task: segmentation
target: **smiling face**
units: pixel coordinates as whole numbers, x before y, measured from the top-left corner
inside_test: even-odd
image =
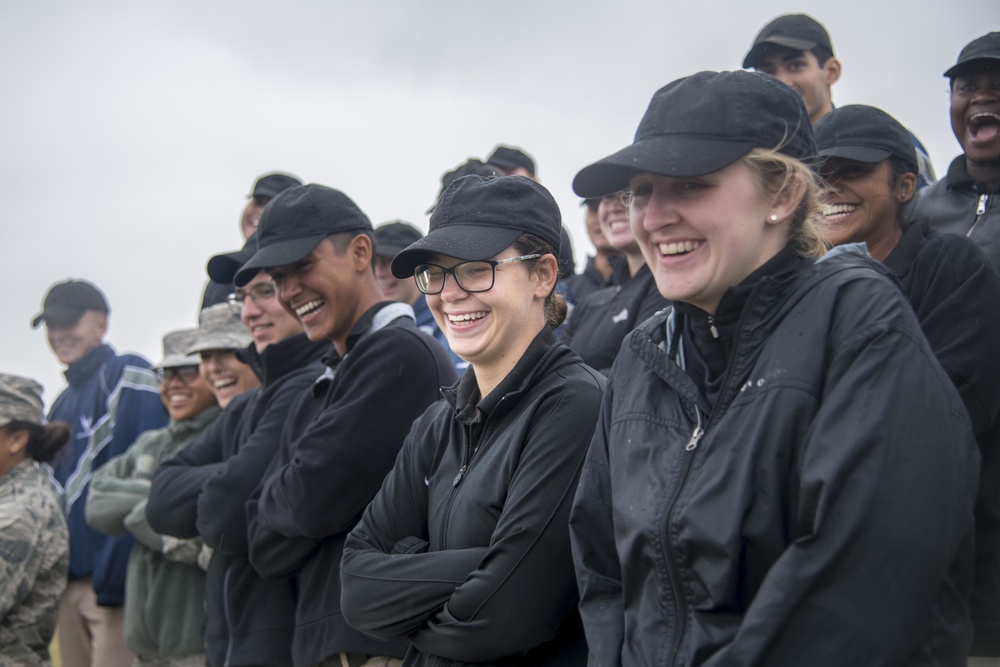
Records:
[[[478,379],[489,376],[502,378],[514,365],[544,325],[544,302],[556,280],[556,259],[551,255],[543,255],[532,268],[530,262],[512,262],[496,267],[494,285],[489,291],[470,293],[460,289],[453,275],[447,276],[442,293],[427,296],[428,305],[439,327],[445,334],[452,351],[475,367]],[[433,254],[427,262],[449,268],[458,264],[460,260]],[[521,256],[514,248],[509,248],[490,259],[499,260]]]
[[[250,367],[239,360],[233,350],[207,350],[201,352],[201,375],[204,381],[214,395],[220,407],[224,408],[237,396],[260,385],[259,379]]]
[[[636,240],[630,228],[628,211],[621,199],[621,192],[603,196],[598,206],[597,214],[600,230],[610,246],[618,251],[625,252],[636,250]]]
[[[786,202],[772,202],[764,195],[759,178],[741,159],[722,170],[697,178],[676,178],[647,174],[633,176],[630,183],[633,197],[630,209],[630,223],[646,262],[653,274],[660,292],[666,299],[687,302],[713,315],[726,289],[736,285],[780,251],[788,241],[789,218],[799,200],[789,208]],[[778,217],[777,221],[768,220],[772,214]]]
[[[951,121],[954,134],[964,150],[967,162],[993,169],[1000,167],[1000,65],[989,67],[985,65],[974,66],[953,80],[951,90]],[[976,177],[970,170],[970,176]]]
[[[80,360],[89,352],[101,345],[107,329],[107,313],[87,309],[75,324],[68,326],[55,326],[46,322],[46,329],[48,341],[53,352],[60,362],[68,366]]]
[[[385,299],[413,305],[420,295],[413,278],[398,279],[393,276],[391,268],[392,257],[388,257],[377,255],[374,260],[375,277]]]
[[[198,371],[198,366],[168,369],[162,378],[159,389],[161,398],[171,419],[175,421],[181,421],[193,418],[205,410],[215,405],[217,401],[208,383]]]
[[[241,320],[253,338],[257,352],[261,354],[268,345],[284,340],[303,331],[302,325],[297,318],[283,307],[277,297],[277,291],[270,275],[260,271],[248,284],[238,290],[247,295],[242,304]]]
[[[830,245],[862,242],[867,244],[872,255],[877,259],[884,259],[895,246],[901,235],[899,223],[899,205],[910,198],[915,189],[916,175],[909,173],[900,178],[901,183],[894,185],[890,160],[868,163],[840,158],[829,158],[823,162],[821,173],[826,184],[824,191],[826,204],[825,215],[826,227],[824,235]]]
[[[839,61],[832,56],[821,66],[814,52],[794,50],[790,48],[772,44],[762,54],[755,69],[775,77],[800,94],[813,124],[832,109],[831,86],[839,79],[841,68]]]
[[[320,242],[312,252],[294,264],[271,268],[269,272],[279,290],[279,298],[285,308],[298,318],[310,340],[332,340],[342,353],[348,334],[370,304],[363,297],[366,282],[373,281],[370,265],[372,256],[370,239],[363,235],[340,235]]]

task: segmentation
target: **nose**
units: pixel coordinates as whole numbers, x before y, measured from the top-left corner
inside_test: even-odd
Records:
[[[302,290],[298,277],[294,275],[283,276],[280,282],[276,281],[277,293],[282,302],[289,304]]]
[[[789,87],[793,87],[793,78],[790,71],[785,67],[777,67],[771,74],[780,81]]]
[[[460,287],[454,275],[445,274],[443,289],[439,295],[442,300],[449,303],[457,301],[467,297],[468,293]]]
[[[644,210],[638,211],[633,207],[630,211],[630,224],[635,230],[637,221],[642,231],[651,232],[666,226],[678,223],[680,219],[677,209],[669,196],[663,189],[654,187]],[[634,218],[639,215],[639,221]]]
[[[246,325],[254,318],[262,314],[262,311],[255,301],[248,296],[248,297],[244,299],[241,312],[241,321]]]

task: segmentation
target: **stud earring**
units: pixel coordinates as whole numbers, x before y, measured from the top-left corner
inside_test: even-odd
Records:
[[[773,222],[777,222],[778,220],[778,216],[775,214],[771,214],[769,218],[770,221]]]

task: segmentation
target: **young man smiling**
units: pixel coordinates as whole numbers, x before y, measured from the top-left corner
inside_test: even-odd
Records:
[[[944,73],[951,83],[950,104],[952,129],[964,152],[952,161],[945,178],[919,194],[909,212],[909,217],[917,221],[924,221],[940,231],[962,234],[976,242],[989,258],[994,268],[1000,271],[1000,179],[1000,32],[991,32],[972,41],[962,49],[956,64]]]
[[[410,305],[384,300],[373,273],[373,228],[367,216],[342,192],[314,184],[285,191],[266,206],[257,233],[259,250],[235,276],[236,287],[245,286],[259,270],[266,270],[275,282],[281,304],[298,318],[311,341],[331,340],[336,354],[325,360],[328,369],[289,409],[277,456],[247,506],[249,518],[249,555],[254,567],[265,577],[295,576],[298,591],[292,652],[295,667],[326,664],[386,664],[387,658],[402,658],[406,643],[389,644],[372,639],[348,626],[341,615],[339,566],[344,540],[391,468],[414,419],[439,397],[439,388],[455,381],[454,368],[441,346],[416,327]]]
[[[840,79],[843,64],[835,57],[831,39],[825,27],[807,14],[786,14],[776,18],[763,27],[757,35],[741,66],[772,75],[799,93],[803,100],[813,125],[834,108],[832,100],[832,86]],[[936,181],[935,174],[926,150],[917,137],[910,133],[918,158],[919,172],[918,189]]]

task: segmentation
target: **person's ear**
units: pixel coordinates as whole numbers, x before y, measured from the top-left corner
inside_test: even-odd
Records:
[[[781,192],[780,191],[772,202],[766,217],[767,224],[777,224],[787,219],[795,212],[805,195],[806,186],[799,176],[790,177]]]
[[[371,238],[365,234],[359,234],[352,239],[349,249],[349,253],[354,263],[356,271],[361,272],[372,270],[372,265],[374,258],[373,246]]]
[[[842,70],[842,65],[836,57],[830,56],[824,64],[822,68],[825,71],[826,85],[831,86],[839,80]]]
[[[534,269],[534,273],[536,280],[534,295],[538,298],[544,298],[548,296],[554,288],[558,278],[558,260],[553,254],[546,254],[537,260]]]
[[[29,439],[29,434],[27,430],[19,429],[21,430],[8,431],[8,436],[6,440],[8,454],[13,455],[17,455],[25,450]]]
[[[911,200],[916,192],[917,178],[916,174],[909,172],[897,178],[895,197],[898,202],[905,203]]]

